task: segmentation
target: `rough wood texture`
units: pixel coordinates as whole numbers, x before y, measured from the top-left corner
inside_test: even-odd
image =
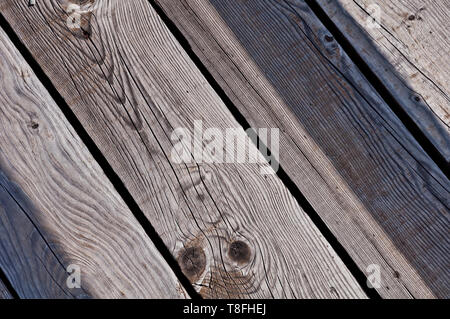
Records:
[[[0,300],[3,299],[10,299],[14,298],[12,296],[2,281],[0,279]]]
[[[336,298],[365,297],[364,293],[333,250],[276,175],[261,176],[260,169],[265,164],[174,164],[170,158],[174,143],[170,136],[174,129],[181,127],[192,128],[194,120],[203,120],[203,128],[217,128],[222,132],[227,128],[238,128],[238,143],[245,143],[245,133],[146,0],[129,0],[95,1],[92,14],[83,14],[81,28],[67,29],[67,1],[42,0],[31,11],[22,2],[4,1],[1,11],[33,54],[112,165],[166,244],[177,258],[186,275],[205,297],[234,297]],[[249,144],[250,151],[255,151],[255,145]],[[215,141],[209,141],[208,145],[217,145]]]
[[[72,297],[117,298],[170,298],[185,297],[174,274],[85,147],[50,96],[2,30],[0,29],[0,161],[0,266],[21,298],[68,298]],[[78,265],[81,271],[81,289],[69,289],[67,284],[69,265]]]
[[[252,127],[280,127],[280,159],[281,165],[364,272],[371,263],[381,265],[382,285],[377,291],[384,297],[448,297],[450,293],[449,252],[449,198],[450,183],[362,76],[352,62],[303,1],[240,1],[198,0],[180,1],[158,0],[159,5],[184,34],[192,48]]]
[[[376,0],[316,0],[356,49],[360,55],[389,89],[393,95],[433,143],[447,161],[450,161],[450,46],[448,35],[450,28],[450,1],[434,0],[429,1],[417,0]],[[376,11],[374,4],[378,5],[381,15],[380,27],[374,27],[370,17],[375,17]]]

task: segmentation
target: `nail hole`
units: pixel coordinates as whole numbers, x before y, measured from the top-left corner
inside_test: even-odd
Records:
[[[83,29],[82,31],[83,35],[83,36],[85,39],[89,39],[91,35],[91,34],[90,32]]]

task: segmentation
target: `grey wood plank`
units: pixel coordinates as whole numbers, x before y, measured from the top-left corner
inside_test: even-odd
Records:
[[[359,54],[389,89],[392,94],[430,140],[446,160],[450,163],[450,61],[448,57],[450,53],[450,47],[448,33],[450,26],[450,2],[435,0],[428,1],[414,0],[401,0],[397,1],[381,0],[375,2],[370,0],[340,0],[336,1],[318,0],[319,4],[343,33]],[[370,19],[379,13],[378,24]]]
[[[365,294],[348,270],[294,198],[276,175],[261,175],[260,168],[269,166],[265,163],[174,163],[171,156],[175,141],[170,137],[175,128],[192,128],[195,121],[202,120],[203,128],[215,128],[223,133],[229,128],[237,128],[237,140],[252,152],[256,151],[256,146],[249,142],[246,134],[146,0],[95,1],[92,14],[83,13],[80,27],[67,29],[67,2],[42,0],[31,10],[17,1],[8,1],[0,10],[50,78],[123,181],[156,230],[178,260],[186,275],[204,297],[317,298],[366,298]],[[214,140],[207,143],[227,153],[234,151]],[[198,137],[193,136],[194,145],[205,144]]]
[[[21,298],[174,298],[185,297],[176,277],[114,188],[41,83],[4,32],[0,29],[0,241],[0,266]],[[81,288],[69,287],[67,281],[77,266],[80,271]]]
[[[198,0],[180,1],[158,0],[159,5],[185,36],[189,44],[234,104],[253,127],[280,127],[280,164],[362,270],[369,276],[372,263],[381,267],[382,284],[377,290],[383,298],[424,298],[449,296],[449,195],[450,185],[448,180],[421,148],[366,80],[327,30],[303,1],[240,1]]]

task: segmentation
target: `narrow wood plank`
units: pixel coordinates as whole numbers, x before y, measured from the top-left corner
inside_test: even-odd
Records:
[[[224,134],[227,128],[236,128],[238,142],[254,153],[256,149],[240,126],[146,0],[130,0],[94,1],[93,14],[84,13],[81,28],[68,29],[66,24],[67,12],[66,1],[42,0],[31,10],[18,1],[7,1],[0,9],[46,72],[112,165],[164,241],[178,260],[186,275],[204,297],[317,298],[364,298],[365,294],[337,255],[276,175],[261,175],[260,170],[269,164],[235,163],[226,164],[206,163],[177,164],[170,158],[175,142],[171,135],[175,128],[187,128],[191,132],[195,121],[201,120],[204,128],[215,128]],[[205,142],[194,136],[193,143],[199,146],[206,144],[228,154],[234,152],[217,140]]]
[[[0,280],[0,300],[5,299],[13,299],[12,295],[6,287],[4,283]]]
[[[174,274],[83,144],[48,93],[3,31],[0,29],[0,127],[0,251],[0,266],[21,298],[91,298],[170,298],[185,297]],[[81,288],[69,288],[67,281],[77,266],[80,270]]]
[[[431,141],[446,160],[450,163],[450,61],[448,57],[450,53],[450,45],[448,34],[450,27],[450,2],[437,0],[428,1],[414,0],[401,0],[397,1],[381,0],[375,2],[371,0],[340,0],[336,1],[316,0],[342,32],[362,57],[388,88],[392,94]],[[376,16],[378,11],[380,15],[377,24],[370,18]]]
[[[240,1],[198,0],[180,1],[158,0],[165,13],[187,38],[189,44],[232,101],[253,127],[280,127],[280,164],[362,270],[370,276],[370,264],[381,266],[382,285],[377,290],[383,297],[392,298],[449,296],[449,193],[450,185],[448,181],[368,83],[342,49],[303,1]]]

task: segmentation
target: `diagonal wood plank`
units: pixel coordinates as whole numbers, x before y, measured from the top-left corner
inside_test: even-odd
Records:
[[[21,298],[82,298],[86,297],[103,298],[177,298],[185,296],[174,274],[74,131],[46,90],[1,28],[0,31],[0,163],[0,266]],[[71,264],[80,269],[81,288],[70,289],[67,284]]]
[[[227,95],[253,127],[280,127],[280,164],[363,271],[373,264],[381,266],[382,285],[377,289],[381,296],[391,298],[449,296],[449,197],[450,183],[434,164],[360,73],[353,63],[303,1],[241,1],[197,0],[180,1],[158,0],[159,5],[185,36],[189,44]]]
[[[175,128],[192,128],[195,121],[202,120],[203,128],[215,128],[222,132],[229,128],[237,128],[237,141],[251,152],[256,152],[256,146],[249,142],[246,134],[146,0],[85,1],[85,7],[93,2],[93,12],[83,12],[80,27],[68,28],[66,21],[71,12],[67,1],[42,0],[31,10],[18,1],[5,1],[0,10],[29,49],[112,165],[192,282],[204,297],[364,298],[365,294],[337,255],[276,175],[261,175],[260,167],[267,168],[268,163],[231,163],[227,164],[201,163],[178,164],[170,160],[175,141],[170,137]],[[234,151],[214,140],[207,144],[228,154]],[[194,136],[194,145],[205,143]]]
[[[450,2],[435,0],[425,2],[420,0],[402,0],[398,1],[380,0],[375,2],[370,0],[340,0],[336,1],[318,0],[318,3],[343,33],[360,55],[389,89],[395,98],[428,137],[446,160],[450,163],[450,63],[449,59],[450,49],[448,34],[450,27]],[[379,12],[380,25],[373,23],[370,15],[374,16]]]

